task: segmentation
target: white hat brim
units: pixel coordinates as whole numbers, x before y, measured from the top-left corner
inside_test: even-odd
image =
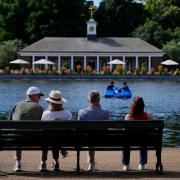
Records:
[[[48,97],[49,98],[43,98],[47,101],[55,104],[63,104],[67,102],[67,100],[63,98],[61,98],[61,101],[52,100],[52,99]]]

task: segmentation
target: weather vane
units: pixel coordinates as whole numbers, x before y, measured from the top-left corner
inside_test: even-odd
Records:
[[[92,17],[94,12],[95,12],[96,8],[96,6],[92,5],[89,7],[90,13],[91,18]]]

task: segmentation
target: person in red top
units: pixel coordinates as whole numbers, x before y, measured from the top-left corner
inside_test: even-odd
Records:
[[[143,111],[145,106],[143,98],[138,96],[135,96],[132,103],[131,104],[129,111],[129,113],[125,116],[125,120],[147,120],[152,119],[151,115],[148,113]],[[122,162],[124,166],[123,165],[123,170],[126,171],[129,169],[130,155],[130,149],[129,147],[125,147],[123,151],[123,157]],[[147,161],[147,150],[145,146],[141,151],[140,149],[140,161],[138,167],[139,170],[143,170]]]

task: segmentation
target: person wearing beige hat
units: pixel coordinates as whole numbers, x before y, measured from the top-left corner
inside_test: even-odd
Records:
[[[41,120],[41,117],[43,112],[43,108],[40,104],[39,106],[40,97],[43,96],[43,95],[38,87],[32,86],[33,87],[29,87],[26,92],[26,99],[22,101],[17,103],[12,110],[10,115],[8,119],[11,120]],[[14,157],[16,161],[14,168],[13,166],[13,171],[16,172],[20,172],[21,170],[21,157],[22,151],[20,150],[16,150],[15,153],[15,157]]]
[[[72,114],[69,110],[65,110],[63,106],[66,101],[67,103],[66,99],[63,98],[61,92],[58,90],[51,90],[48,97],[44,99],[47,101],[48,105],[48,109],[43,112],[41,120],[44,121],[51,121],[58,120],[67,121],[72,120]],[[52,168],[53,171],[59,171],[59,161],[58,163],[59,155],[59,151],[60,147],[53,147],[52,150],[53,158],[54,160]],[[46,163],[48,151],[44,150],[42,152],[41,163],[39,169],[41,172],[46,171],[47,171]],[[61,150],[61,153],[64,157],[67,156],[67,152],[63,150]]]

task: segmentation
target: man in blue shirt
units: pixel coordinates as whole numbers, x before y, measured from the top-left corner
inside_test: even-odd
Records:
[[[78,120],[108,120],[110,119],[110,115],[109,111],[102,109],[100,103],[100,93],[98,91],[94,90],[88,93],[88,101],[89,105],[86,109],[82,110],[79,111],[78,116]],[[88,170],[91,171],[95,171],[95,160],[94,155],[95,157],[95,151],[92,150],[88,152]]]

